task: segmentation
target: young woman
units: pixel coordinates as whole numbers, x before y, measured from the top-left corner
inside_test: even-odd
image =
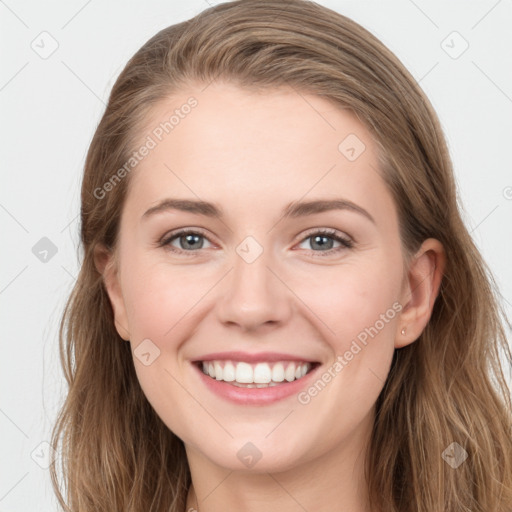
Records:
[[[511,358],[492,278],[460,217],[451,162],[439,121],[427,98],[399,60],[371,34],[350,19],[312,2],[260,0],[224,3],[158,33],[135,54],[117,80],[87,155],[81,195],[82,268],[61,323],[61,358],[70,389],[53,434],[53,445],[60,444],[65,491],[53,466],[52,479],[62,507],[70,511],[270,511],[501,512],[512,510],[511,397],[501,364]]]

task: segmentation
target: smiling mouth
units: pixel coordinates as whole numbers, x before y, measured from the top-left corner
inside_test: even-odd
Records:
[[[210,361],[197,361],[194,363],[204,374],[217,381],[223,381],[236,387],[253,388],[262,388],[283,385],[299,380],[308,374],[320,364],[316,362],[284,361],[271,362],[249,363],[240,361],[222,360],[212,360]]]

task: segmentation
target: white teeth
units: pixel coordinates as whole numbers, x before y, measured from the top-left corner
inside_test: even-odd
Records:
[[[282,363],[276,363],[273,368],[272,371],[272,381],[277,382],[282,382],[284,379],[284,367]]]
[[[227,362],[224,366],[223,373],[223,380],[227,382],[230,382],[235,381],[236,371],[234,366],[231,362]]]
[[[223,380],[223,372],[221,364],[217,361],[214,362],[215,378],[218,380]]]
[[[253,383],[253,370],[251,365],[247,363],[243,362],[239,362],[236,366],[236,381],[240,383]]]
[[[202,362],[202,368],[204,373],[217,380],[221,380],[232,383],[233,385],[241,387],[264,387],[273,386],[285,381],[290,382],[305,376],[311,368],[311,363],[301,363],[286,361],[271,363],[262,362],[252,365],[245,362],[237,362],[216,360]]]
[[[293,364],[289,364],[285,371],[285,379],[290,382],[294,380],[295,380],[295,365]]]
[[[272,379],[272,372],[268,364],[264,363],[258,363],[254,370],[254,374],[253,381],[258,384],[269,383]]]

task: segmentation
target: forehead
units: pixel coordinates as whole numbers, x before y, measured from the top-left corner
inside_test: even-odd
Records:
[[[350,200],[368,204],[380,194],[384,208],[393,208],[388,191],[379,173],[375,144],[369,131],[351,110],[343,108],[326,99],[287,88],[270,89],[263,91],[249,91],[228,83],[214,83],[208,86],[198,85],[179,91],[158,104],[152,109],[141,132],[140,144],[150,140],[151,148],[137,165],[130,177],[131,201],[147,208],[167,195],[206,198],[242,208],[254,205],[261,211],[262,205],[284,204],[301,198],[348,195]]]

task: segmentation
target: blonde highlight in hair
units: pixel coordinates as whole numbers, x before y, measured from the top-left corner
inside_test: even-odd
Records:
[[[315,94],[353,112],[370,129],[379,150],[380,171],[392,193],[399,214],[401,239],[406,255],[411,255],[427,237],[439,239],[446,252],[447,264],[438,297],[426,329],[414,343],[395,351],[390,372],[376,405],[376,417],[366,461],[366,473],[372,510],[383,512],[463,512],[503,512],[512,510],[512,404],[501,361],[512,362],[504,326],[507,319],[497,298],[499,292],[491,274],[462,221],[450,157],[437,115],[421,89],[396,56],[368,31],[345,16],[306,0],[241,0],[217,5],[188,20],[160,31],[132,57],[114,85],[105,112],[91,142],[84,169],[81,198],[81,240],[83,255],[80,273],[65,308],[59,331],[61,361],[69,390],[52,433],[52,446],[61,446],[60,457],[65,489],[61,489],[56,467],[50,466],[52,483],[62,509],[74,512],[183,512],[191,477],[182,441],[169,430],[149,404],[138,382],[129,343],[123,342],[115,328],[112,309],[102,278],[94,263],[94,251],[99,245],[115,249],[122,210],[130,180],[128,175],[100,200],[94,195],[128,159],[152,106],[189,84],[226,80],[245,88],[264,90],[285,86],[302,93]],[[443,460],[442,452],[454,441],[467,451],[468,459],[455,470]]]

